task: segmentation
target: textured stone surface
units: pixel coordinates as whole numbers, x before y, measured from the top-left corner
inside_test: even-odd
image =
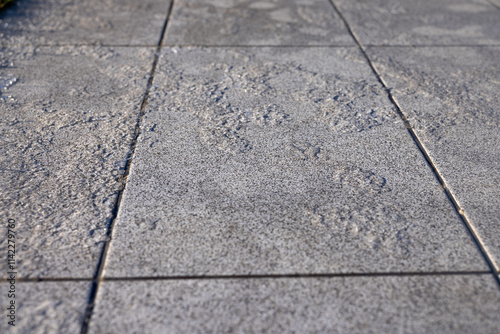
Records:
[[[370,55],[394,94],[428,150],[438,168],[442,173],[490,252],[495,256],[497,268],[500,264],[500,191],[497,187],[500,183],[500,111],[498,104],[500,97],[500,67],[500,47],[480,48],[421,48],[410,50],[403,48],[384,48],[368,50]]]
[[[106,276],[124,276],[323,272],[369,272],[486,269],[485,265],[445,196],[364,60],[356,49],[245,48],[241,49],[165,48],[160,60],[133,165],[114,234]]]
[[[500,44],[500,22],[498,10],[486,0],[425,0],[421,1],[407,0],[361,0],[357,1],[345,0],[334,0],[349,23],[351,27],[363,44],[378,45],[483,45]]]
[[[92,321],[90,333],[288,333],[497,333],[500,325],[500,320],[497,314],[500,307],[500,293],[491,275],[476,276],[396,277],[297,279],[219,280],[201,280],[130,282],[105,282],[100,293],[95,315]]]
[[[128,0],[81,0],[77,1],[63,0],[17,0],[13,6],[0,13],[0,44],[31,44],[35,45],[90,44],[125,45],[157,45],[168,11],[170,0],[148,0],[144,1]]]
[[[0,216],[17,220],[17,254],[19,276],[81,276],[92,277],[104,237],[106,224],[109,219],[124,168],[140,105],[144,94],[153,56],[153,50],[130,48],[76,47],[32,48],[5,48],[0,48],[0,86],[1,90],[0,107]],[[0,227],[0,250],[6,254],[6,223]]]
[[[90,285],[88,282],[40,282],[34,283],[16,282],[15,293],[16,316],[15,327],[8,325],[7,309],[11,299],[6,295],[11,286],[7,283],[0,283],[0,288],[2,292],[0,301],[2,312],[2,320],[0,323],[0,332],[12,334],[17,333],[79,333],[84,317]]]
[[[195,45],[355,45],[345,26],[328,0],[315,0],[309,1],[291,0],[258,1],[244,0],[180,0],[175,2],[172,17],[168,26],[166,44]]]

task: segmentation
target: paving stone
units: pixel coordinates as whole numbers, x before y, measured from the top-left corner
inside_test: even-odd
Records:
[[[301,273],[442,270],[481,270],[487,268],[453,209],[357,48],[244,48],[240,49],[166,48],[161,56],[134,160],[121,206],[111,248],[106,276]]]
[[[160,37],[168,11],[170,1],[154,0],[139,1],[133,0],[81,0],[77,1],[63,0],[17,0],[14,5],[0,14],[0,44],[9,44],[18,45],[22,44],[37,45],[89,44],[126,45],[156,45]]]
[[[10,305],[11,298],[7,295],[11,285],[7,283],[0,283],[0,288],[2,291],[1,306],[2,310],[2,320],[0,323],[0,333],[79,333],[83,320],[87,304],[87,299],[90,289],[90,284],[87,282],[38,282],[34,283],[20,282],[15,282],[15,300],[16,311],[15,326],[9,326],[7,309]]]
[[[342,13],[355,33],[364,45],[500,45],[500,19],[498,11],[486,0],[424,0],[420,1],[406,0],[361,0],[357,1],[343,0],[334,0],[338,5]]]
[[[0,49],[0,86],[1,90],[0,109],[0,215],[4,217],[0,232],[0,250],[6,254],[7,219],[16,219],[18,272],[21,277],[36,276],[92,277],[103,242],[107,221],[110,217],[120,182],[152,63],[154,50],[133,48],[73,47],[5,47]]]
[[[355,45],[344,24],[328,0],[314,0],[310,1],[294,0],[254,1],[246,0],[180,0],[175,2],[171,19],[168,26],[166,38],[166,44],[174,45]]]
[[[500,304],[500,293],[491,275],[475,276],[381,277],[270,279],[183,280],[179,281],[123,281],[103,283],[91,325],[90,333],[248,333],[458,333],[497,333],[500,321],[497,315]]]
[[[500,47],[481,47],[475,48],[378,48],[369,50],[369,54],[374,60],[378,69],[388,83],[408,118],[420,137],[435,163],[491,253],[495,257],[497,268],[500,264],[500,192],[498,188],[500,181],[500,114],[498,104],[500,97],[500,67]]]

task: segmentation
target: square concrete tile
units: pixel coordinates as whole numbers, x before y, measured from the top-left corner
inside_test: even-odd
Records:
[[[1,65],[0,70],[0,195],[0,213],[5,223],[0,226],[0,250],[6,253],[7,219],[16,219],[18,272],[21,277],[40,276],[92,277],[95,270],[110,216],[121,181],[141,102],[145,92],[154,50],[133,48],[71,47],[46,47],[40,48],[24,47],[0,48]]]
[[[475,276],[379,277],[268,279],[190,280],[172,281],[123,281],[103,283],[90,327],[90,333],[346,333],[497,333],[500,323],[498,312],[500,305],[500,292],[491,275]]]
[[[498,104],[500,97],[500,47],[479,47],[475,48],[382,48],[369,49],[369,53],[396,98],[426,147],[435,163],[470,219],[489,251],[494,257],[498,269],[500,264],[500,191],[497,187],[500,183],[500,111]]]
[[[90,283],[86,282],[38,282],[34,283],[20,282],[16,282],[14,290],[9,283],[1,282],[0,287],[2,292],[0,301],[2,312],[2,320],[0,323],[0,332],[8,334],[23,333],[79,333],[84,318],[90,287]],[[9,325],[11,310],[7,310],[12,299],[15,303],[15,326]],[[7,294],[13,294],[8,291],[14,291],[14,298],[10,298]]]
[[[424,0],[420,1],[408,0],[334,0],[338,5],[340,10],[347,20],[350,26],[363,44],[370,45],[500,45],[500,22],[498,10],[486,0]]]
[[[296,0],[253,1],[249,0],[177,0],[174,5],[172,16],[167,28],[166,44],[173,45],[355,45],[344,24],[328,0],[314,0],[310,1]]]
[[[485,264],[437,182],[357,48],[208,48],[165,48],[161,56],[134,160],[121,206],[109,256],[107,276],[148,276],[179,275],[420,271],[425,270],[486,270]]]
[[[0,44],[58,45],[75,44],[139,45],[157,45],[168,13],[171,0],[148,0],[144,1],[126,0],[81,0],[77,1],[59,0],[20,0],[8,9],[0,13]]]

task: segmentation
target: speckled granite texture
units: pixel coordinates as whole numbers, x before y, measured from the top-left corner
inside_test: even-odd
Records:
[[[350,278],[291,278],[287,279],[221,280],[144,281],[104,282],[101,292],[102,301],[96,309],[96,318],[89,333],[114,333],[118,332],[137,333],[205,333],[209,332],[232,333],[416,333],[424,332],[457,333],[479,332],[495,334],[498,328],[497,308],[500,302],[498,287],[491,276],[378,277]]]
[[[0,14],[0,44],[19,45],[23,44],[34,45],[67,45],[96,44],[129,46],[134,45],[156,45],[162,32],[166,13],[170,5],[170,1],[154,0],[143,1],[131,0],[81,0],[77,1],[65,0],[17,0],[14,4]]]
[[[383,77],[393,89],[393,93],[441,172],[473,223],[488,249],[493,255],[498,269],[500,265],[500,192],[498,186],[500,182],[500,115],[497,102],[500,98],[500,67],[500,47],[464,48],[454,48],[452,54],[447,48],[420,48],[411,52],[402,48],[384,48],[370,49],[369,53]]]
[[[500,326],[499,149],[500,3],[496,0],[355,0],[206,0],[48,0],[16,0],[14,5],[0,12],[0,218],[0,251],[4,259],[0,275],[1,333],[459,333],[497,333]],[[16,327],[8,325],[7,307],[16,302]]]
[[[151,49],[88,47],[63,47],[4,47],[0,49],[0,58],[8,63],[0,69],[0,78],[4,79],[0,109],[1,121],[0,174],[2,197],[1,216],[16,219],[19,242],[17,261],[20,276],[63,277],[92,277],[103,245],[107,226],[123,174],[127,156],[153,56]],[[1,233],[0,249],[6,253],[6,233]]]
[[[106,276],[148,276],[274,274],[351,272],[371,272],[480,270],[486,268],[456,214],[393,109],[389,100],[357,49],[297,49],[267,48],[223,49],[164,49],[158,65],[140,137],[112,243]],[[148,240],[148,247],[137,242],[142,239]]]

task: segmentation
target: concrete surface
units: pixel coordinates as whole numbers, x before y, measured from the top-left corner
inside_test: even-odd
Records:
[[[79,45],[83,44],[114,45],[157,45],[165,20],[164,14],[170,6],[170,1],[156,0],[152,1],[122,0],[81,0],[77,1],[63,0],[18,0],[6,10],[0,13],[0,44],[18,45],[22,44],[35,45]]]
[[[357,49],[230,48],[224,49],[164,49],[157,68],[143,125],[111,247],[106,276],[153,276],[275,274],[305,273],[476,270],[487,269],[453,209],[394,111],[389,100]],[[139,240],[148,240],[147,248]]]
[[[2,310],[2,320],[0,323],[0,332],[5,333],[79,333],[86,307],[90,283],[88,282],[38,282],[34,283],[22,282],[16,282],[16,314],[15,327],[8,325],[7,309],[10,305],[10,299],[6,298],[10,283],[0,283],[0,288],[2,292],[1,306]]]
[[[337,0],[338,5],[354,32],[363,44],[370,45],[494,45],[500,45],[500,22],[497,9],[487,0],[423,0],[419,1],[409,0],[359,0],[355,1],[345,0]]]
[[[5,306],[9,303],[6,260],[0,267],[0,302],[2,309],[1,333],[250,332],[261,333],[390,332],[496,333],[500,327],[500,300],[498,204],[499,162],[498,128],[500,12],[497,0],[375,1],[313,0],[275,1],[209,0],[169,0],[49,1],[20,0],[0,14],[0,251],[8,258],[8,235],[16,234],[15,267],[19,325],[8,327]],[[7,232],[8,219],[16,219],[15,231]]]
[[[500,192],[498,186],[500,182],[500,114],[497,109],[500,98],[500,48],[481,47],[477,48],[467,48],[421,48],[410,51],[405,48],[384,48],[370,49],[369,53],[412,125],[420,136],[437,167],[441,172],[486,246],[493,256],[497,269],[500,268]]]
[[[475,276],[381,277],[262,279],[248,280],[244,279],[104,282],[101,292],[102,303],[98,305],[90,333],[285,333],[423,333],[498,333],[497,309],[500,302],[498,287],[490,275]]]
[[[247,0],[235,0],[227,1],[179,0],[173,9],[171,22],[167,31],[166,44],[183,45],[335,45],[355,45],[346,28],[339,16],[329,2],[324,0],[312,0],[308,1],[296,0],[255,1]]]
[[[18,220],[16,231],[22,238],[18,246],[17,263],[20,277],[92,277],[103,245],[108,220],[115,202],[143,95],[153,57],[153,49],[87,47],[0,47],[0,58],[6,62],[0,69],[2,90],[0,134],[2,142],[0,149],[1,216]],[[1,233],[0,251],[7,252],[6,233]]]

